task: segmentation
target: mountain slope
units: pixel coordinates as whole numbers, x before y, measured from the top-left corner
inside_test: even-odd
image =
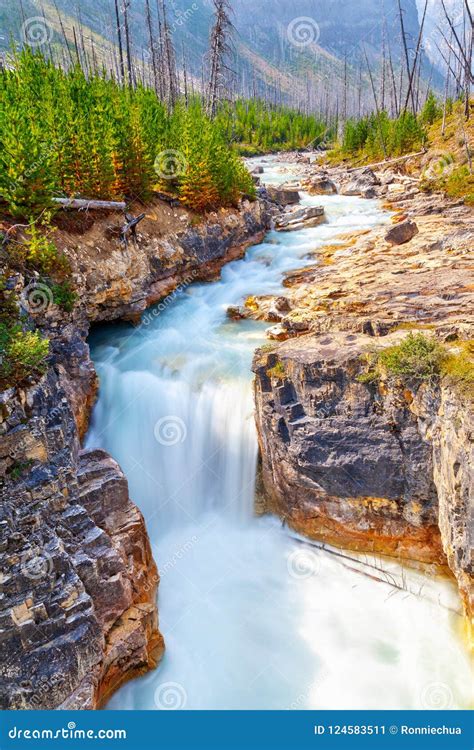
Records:
[[[397,0],[336,0],[231,0],[235,30],[235,58],[232,64],[234,93],[263,95],[310,109],[325,109],[328,101],[341,110],[343,98],[347,112],[354,111],[357,107],[372,108],[373,104],[365,58],[366,53],[377,80],[383,49],[392,55],[396,71],[401,60],[400,25]],[[56,0],[62,19],[62,25],[70,45],[74,46],[74,26],[88,49],[93,45],[96,56],[112,68],[112,46],[116,46],[116,30],[114,0]],[[207,63],[206,57],[213,5],[212,0],[168,0],[169,18],[179,62],[184,51],[187,66],[199,88]],[[22,0],[26,23],[22,23],[19,5],[8,0],[1,0],[0,13],[1,35],[0,46],[7,47],[11,37],[17,40],[28,38],[32,18],[39,22],[44,12],[47,27],[42,34],[53,47],[62,44],[62,31],[53,0]],[[133,53],[137,67],[148,64],[150,59],[144,0],[131,0],[129,14]],[[404,20],[410,47],[415,48],[419,28],[416,0],[403,0]],[[151,1],[154,22],[157,27],[155,0]],[[347,87],[344,95],[344,67],[347,71]],[[426,78],[430,74],[425,63]]]

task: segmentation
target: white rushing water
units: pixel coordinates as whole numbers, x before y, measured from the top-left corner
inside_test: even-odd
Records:
[[[461,624],[457,594],[451,582],[428,579],[390,563],[390,572],[375,572],[380,582],[363,574],[367,567],[315,548],[298,539],[275,518],[253,518],[257,447],[253,413],[251,363],[254,350],[265,340],[265,324],[227,321],[226,308],[252,294],[281,293],[284,272],[304,265],[307,254],[343,232],[371,227],[388,219],[376,202],[341,196],[304,198],[305,205],[324,204],[328,222],[316,228],[288,234],[270,232],[263,244],[250,249],[244,259],[225,266],[220,282],[191,285],[174,300],[147,312],[141,327],[107,326],[94,333],[90,344],[101,382],[100,396],[86,445],[105,448],[119,461],[129,480],[131,495],[143,511],[162,578],[159,595],[160,626],[168,648],[159,669],[121,688],[107,707],[117,709],[165,709],[452,708],[468,706],[470,679],[469,662],[459,633]],[[288,178],[273,161],[263,158],[265,182],[282,182]],[[380,566],[380,561],[364,560],[369,564]],[[391,585],[401,581],[402,590]]]

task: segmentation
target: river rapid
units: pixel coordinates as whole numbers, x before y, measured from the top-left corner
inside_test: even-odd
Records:
[[[103,447],[120,463],[130,483],[130,494],[144,514],[161,578],[159,597],[160,626],[167,648],[159,669],[122,687],[107,706],[111,709],[383,709],[462,708],[469,706],[470,666],[461,633],[460,601],[451,581],[423,577],[394,563],[361,556],[355,562],[305,542],[272,517],[256,518],[253,511],[258,450],[253,412],[251,363],[255,349],[266,341],[264,323],[228,321],[226,309],[253,294],[279,294],[285,272],[313,263],[307,256],[316,247],[335,242],[338,234],[372,227],[390,220],[378,202],[347,196],[303,196],[303,205],[324,205],[328,221],[316,228],[290,233],[269,232],[263,243],[249,249],[244,259],[225,265],[219,282],[192,284],[169,302],[146,312],[141,326],[135,329],[125,325],[104,326],[93,333],[90,343],[101,386],[86,447]],[[252,161],[264,167],[263,182],[277,184],[289,179],[288,166],[269,157]]]

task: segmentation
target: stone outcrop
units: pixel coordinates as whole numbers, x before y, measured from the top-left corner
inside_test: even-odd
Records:
[[[57,373],[52,368],[37,385],[23,391],[3,393],[1,408],[1,437],[2,499],[0,556],[2,569],[0,631],[2,646],[0,704],[3,709],[97,708],[119,683],[157,663],[164,643],[158,629],[155,595],[159,579],[141,514],[128,497],[128,485],[118,465],[103,452],[81,452],[77,424]]]
[[[129,497],[127,482],[119,466],[103,451],[82,452],[81,445],[97,390],[97,380],[86,340],[91,322],[122,319],[137,321],[147,307],[198,279],[215,279],[224,263],[242,256],[248,246],[262,238],[269,224],[266,201],[244,202],[240,210],[224,210],[201,219],[159,202],[148,208],[135,242],[120,243],[121,215],[111,213],[94,217],[74,212],[59,215],[60,229],[54,240],[70,259],[79,301],[70,315],[51,303],[35,315],[35,323],[50,337],[50,367],[40,382],[0,394],[0,640],[2,648],[0,671],[0,707],[16,709],[91,709],[101,707],[123,682],[156,666],[165,647],[158,626],[156,595],[159,580],[142,515]]]
[[[283,206],[294,205],[298,204],[300,200],[300,195],[299,191],[295,189],[283,188],[284,187],[278,188],[270,187],[267,189],[271,200]]]
[[[286,212],[277,218],[275,222],[275,227],[277,231],[297,231],[303,229],[311,228],[317,226],[325,221],[325,213],[323,207],[304,207]]]
[[[344,181],[340,188],[339,192],[343,195],[350,196],[360,196],[373,198],[377,195],[373,189],[380,184],[380,180],[372,170],[368,167],[362,169],[355,171],[348,181]],[[373,191],[368,195],[367,191]]]
[[[244,201],[240,211],[225,209],[197,220],[182,208],[169,209],[158,202],[147,208],[145,219],[140,223],[136,242],[131,241],[125,246],[119,238],[122,219],[118,214],[97,219],[92,225],[81,230],[68,225],[57,238],[57,244],[68,256],[73,267],[74,280],[82,303],[80,311],[87,322],[107,321],[126,318],[137,322],[145,309],[167,296],[177,288],[199,280],[210,280],[218,277],[220,270],[225,263],[243,256],[248,246],[261,240],[269,224],[265,201]],[[46,321],[54,318],[54,309],[47,310]]]
[[[446,382],[441,390],[436,418],[432,420],[433,472],[439,503],[438,519],[444,550],[450,567],[456,577],[466,610],[469,614],[474,615],[474,500],[473,496],[474,480],[474,419],[472,401]]]
[[[303,182],[303,189],[311,195],[329,195],[338,193],[337,187],[334,181],[330,179],[327,173],[321,173]]]
[[[303,338],[287,342],[274,353],[263,353],[256,361],[256,396],[261,444],[264,483],[271,503],[295,528],[308,534],[350,548],[405,555],[429,562],[442,561],[441,543],[437,526],[435,486],[427,468],[431,465],[431,447],[416,429],[417,417],[410,412],[410,400],[391,390],[383,396],[357,381],[357,375],[363,371],[363,354],[374,343],[368,336],[344,333],[335,333],[307,339]],[[411,455],[412,466],[407,472],[406,455]]]

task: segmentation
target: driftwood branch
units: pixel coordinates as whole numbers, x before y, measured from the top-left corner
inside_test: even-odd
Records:
[[[53,202],[65,208],[71,208],[81,210],[101,210],[105,209],[110,210],[117,210],[122,211],[126,209],[126,202],[109,201],[65,198],[53,198]]]
[[[137,226],[146,216],[145,212],[136,217],[133,217],[128,214],[125,215],[126,223],[123,227],[121,231],[121,243],[126,246],[128,246],[128,240],[130,235],[135,243],[136,242],[137,236]]]

